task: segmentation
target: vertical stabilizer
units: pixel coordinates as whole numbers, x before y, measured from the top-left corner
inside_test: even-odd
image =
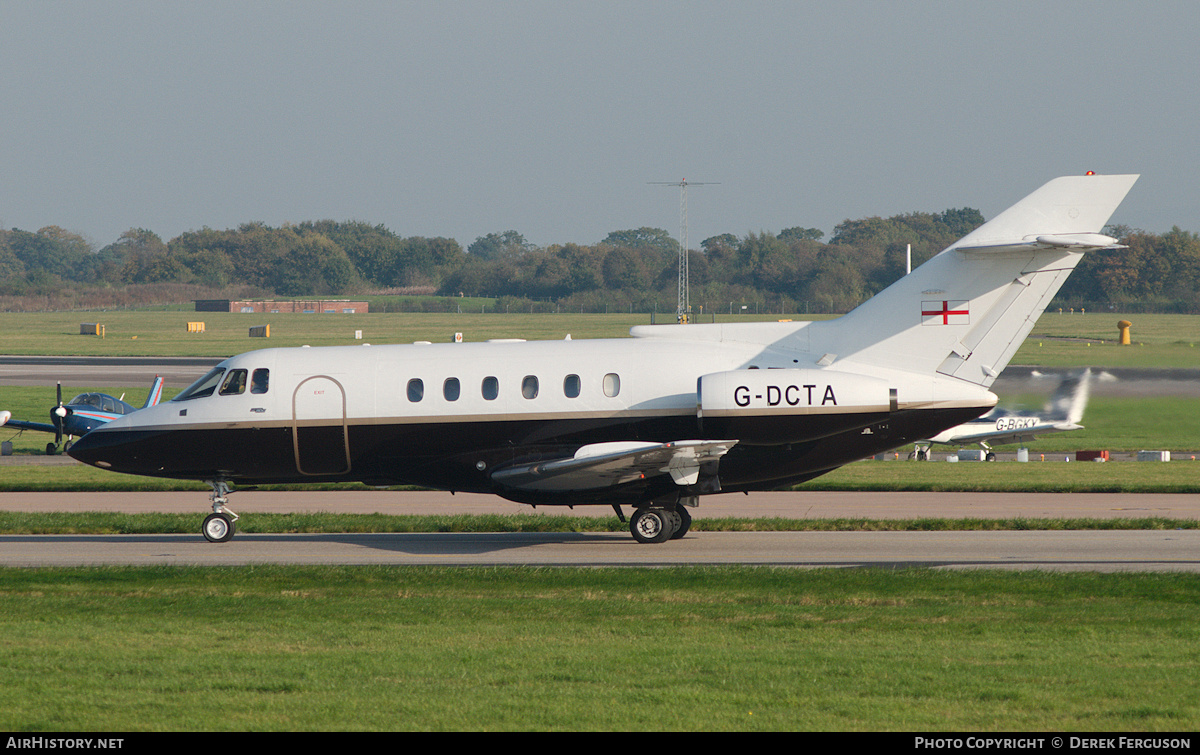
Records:
[[[826,323],[813,323],[809,331],[813,353],[833,355],[840,361],[919,372],[936,372],[987,387],[1000,374],[1085,251],[1114,247],[1116,240],[1099,233],[1138,177],[1134,175],[1089,175],[1055,178],[840,319]]]
[[[160,376],[156,376],[142,408],[147,408],[156,405],[161,401],[164,383],[164,379]]]

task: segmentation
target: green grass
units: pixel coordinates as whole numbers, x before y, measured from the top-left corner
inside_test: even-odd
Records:
[[[1106,367],[1179,368],[1200,368],[1200,352],[1196,349],[1200,338],[1200,317],[1193,315],[1125,315],[1117,313],[1059,314],[1056,310],[1043,314],[1028,337],[1012,360],[1012,364],[1053,367],[1095,366]],[[1121,320],[1132,321],[1130,345],[1120,345],[1117,324]]]
[[[320,567],[0,569],[0,728],[9,731],[333,731],[337,730],[646,731],[1195,731],[1200,722],[1194,679],[1200,630],[1200,579],[1193,575],[1127,575],[744,568],[590,569]]]
[[[571,333],[572,338],[626,337],[631,326],[649,323],[649,314],[501,314],[466,312],[459,314],[389,313],[318,315],[289,314],[271,315],[229,313],[129,310],[104,312],[0,313],[0,354],[40,355],[44,354],[137,356],[227,356],[259,348],[279,346],[408,343],[415,341],[449,342],[460,331],[468,342],[495,338],[560,339]],[[1200,362],[1195,343],[1200,340],[1200,315],[1056,314],[1044,313],[1012,362],[1019,365],[1138,367],[1198,367]],[[1133,346],[1117,346],[1117,320],[1133,321]],[[779,316],[716,315],[717,322],[775,321]],[[79,335],[81,322],[105,324],[106,337]],[[250,326],[271,325],[270,339],[248,337]],[[187,333],[187,322],[205,322],[205,333]],[[354,339],[357,330],[363,331],[363,341]]]
[[[409,343],[416,341],[451,342],[458,331],[467,342],[499,338],[560,339],[571,333],[572,338],[627,337],[630,326],[649,323],[649,315],[553,314],[441,314],[405,313],[305,315],[301,314],[264,315],[235,313],[122,311],[118,312],[0,313],[0,354],[27,355],[148,356],[200,356],[223,357],[260,348],[296,346]],[[105,337],[79,335],[81,322],[105,324]],[[270,324],[270,338],[249,338],[250,327]],[[187,333],[187,322],[205,322],[204,333]],[[355,339],[356,331],[362,331],[362,340]]]

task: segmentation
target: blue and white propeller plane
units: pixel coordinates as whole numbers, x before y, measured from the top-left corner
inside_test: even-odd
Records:
[[[452,491],[486,492],[531,505],[611,505],[623,520],[622,506],[633,507],[628,526],[638,542],[662,542],[685,535],[701,496],[724,492],[778,489],[813,478],[850,462],[934,435],[990,411],[998,400],[990,387],[1084,253],[1117,244],[1101,230],[1137,179],[1134,175],[1085,175],[1053,179],[845,316],[821,322],[645,325],[621,339],[351,346],[259,350],[229,358],[171,400],[100,426],[73,444],[71,456],[103,469],[159,477],[204,480],[212,487],[212,510],[201,530],[210,541],[227,541],[234,533],[237,515],[226,507],[231,484],[358,481],[377,486],[408,484]]]
[[[977,444],[984,450],[986,461],[994,461],[996,457],[991,446],[1018,443],[1028,443],[1041,435],[1083,429],[1080,423],[1090,395],[1091,371],[1089,367],[1079,374],[1063,379],[1042,414],[1021,413],[997,409],[986,415],[941,432],[928,439],[915,443],[914,454],[918,460],[928,460],[931,445],[937,444],[957,446]]]
[[[57,386],[57,403],[50,411],[50,424],[11,419],[11,411],[0,411],[0,426],[51,433],[55,435],[55,440],[46,446],[46,455],[54,455],[63,450],[69,450],[73,443],[73,438],[82,436],[99,426],[139,410],[123,400],[123,396],[119,398],[103,393],[91,392],[79,394],[64,404],[62,397],[62,387],[60,382]],[[156,376],[142,409],[156,405],[161,401],[164,379]]]

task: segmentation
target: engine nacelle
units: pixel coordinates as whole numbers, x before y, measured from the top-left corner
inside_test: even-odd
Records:
[[[705,433],[716,433],[722,437],[737,438],[752,444],[771,444],[801,442],[879,423],[897,408],[897,392],[885,381],[868,376],[831,370],[783,369],[739,370],[704,375],[698,380],[697,414]]]

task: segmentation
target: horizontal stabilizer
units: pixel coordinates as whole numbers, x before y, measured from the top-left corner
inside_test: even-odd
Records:
[[[738,440],[685,440],[665,443],[627,442],[598,443],[583,446],[571,457],[511,466],[494,471],[491,480],[502,487],[514,490],[544,492],[552,491],[593,490],[641,480],[658,475],[669,474],[677,485],[693,485],[699,480],[703,466],[718,461]]]
[[[1088,251],[1106,249],[1123,248],[1116,239],[1102,234],[1080,233],[1076,234],[1056,234],[1040,235],[1031,240],[1026,239],[977,245],[961,245],[956,248],[960,251],[976,253],[980,252],[993,253],[999,252],[1059,249],[1074,251]]]

